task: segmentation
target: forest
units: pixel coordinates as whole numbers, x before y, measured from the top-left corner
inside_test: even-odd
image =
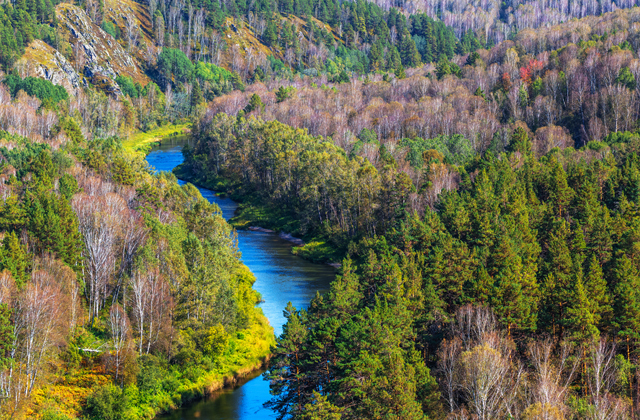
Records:
[[[0,419],[87,420],[148,420],[202,398],[263,366],[271,394],[265,405],[279,419],[524,419],[636,419],[640,412],[640,9],[627,1],[444,1],[224,0],[86,0],[64,3],[54,0],[19,0],[0,4]],[[278,337],[262,312],[254,275],[242,261],[236,230],[257,226],[300,237],[306,244],[291,248],[295,256],[340,267],[330,287],[303,307],[281,307],[287,321]],[[160,131],[191,137],[176,173],[156,173],[143,158],[151,145],[164,141]],[[191,184],[182,185],[177,178],[224,194],[241,203],[231,222]]]
[[[79,125],[75,118],[59,116],[52,110],[37,112],[41,100],[27,95],[25,89],[46,95],[44,103],[60,94],[49,82],[24,80],[16,99],[11,99],[12,78],[0,90],[4,115],[21,113],[27,102],[31,107],[35,124],[20,127],[29,137],[0,131],[1,179],[0,229],[3,235],[0,256],[0,418],[74,419],[144,419],[198,397],[242,371],[260,367],[274,341],[272,328],[255,304],[261,299],[252,286],[255,277],[240,260],[235,233],[222,217],[218,207],[207,202],[193,185],[179,186],[172,174],[153,172],[139,154],[126,153],[119,137],[86,137],[87,128]],[[4,124],[22,123],[9,117]]]
[[[178,173],[203,185],[228,192],[245,203],[246,219],[301,234],[311,244],[299,254],[320,260],[343,256],[341,272],[328,293],[313,300],[307,308],[286,308],[287,324],[265,374],[274,396],[268,404],[282,419],[439,418],[532,418],[627,419],[638,415],[638,367],[640,304],[636,231],[637,217],[638,125],[637,62],[632,31],[637,11],[632,9],[537,31],[451,61],[447,58],[399,76],[371,75],[339,85],[302,80],[265,83],[215,98],[194,130],[195,144],[185,152],[186,163]],[[572,39],[578,26],[583,35]]]

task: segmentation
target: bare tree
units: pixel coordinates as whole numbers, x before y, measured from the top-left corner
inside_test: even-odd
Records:
[[[78,37],[75,42],[73,47],[74,59],[74,68],[76,73],[80,74],[84,69],[86,62],[86,56],[83,44]]]
[[[127,38],[127,51],[132,52],[136,48],[138,44],[138,40],[140,33],[140,29],[138,24],[137,19],[134,14],[130,13],[125,17],[125,31]]]
[[[151,22],[154,22],[154,16],[157,9],[158,4],[158,0],[149,0],[149,14]]]
[[[537,416],[540,420],[551,420],[567,413],[565,402],[570,387],[580,362],[579,358],[572,357],[572,347],[564,342],[558,346],[550,339],[535,341],[528,346],[530,359],[534,369],[534,381],[532,390],[533,400],[533,406],[538,411]]]
[[[88,196],[83,194],[75,196],[72,202],[72,206],[78,217],[80,231],[82,232],[85,244],[87,265],[87,297],[89,304],[89,310],[92,321],[98,315],[101,308],[112,287],[110,282],[115,266],[118,240],[123,227],[123,213],[126,209],[126,205],[122,197],[112,192],[103,196]]]
[[[626,418],[629,408],[621,399],[613,395],[611,391],[618,379],[618,369],[615,361],[616,351],[616,347],[614,343],[609,342],[605,339],[601,339],[599,342],[592,344],[589,356],[590,368],[587,376],[589,397],[593,408],[589,414],[589,418],[593,420],[614,420]]]
[[[109,323],[111,331],[111,344],[114,352],[115,378],[117,380],[120,374],[123,353],[128,345],[129,335],[130,330],[128,318],[122,307],[118,304],[114,304],[110,309],[109,318]]]
[[[149,353],[152,347],[159,339],[161,330],[171,321],[167,319],[172,303],[168,282],[161,274],[157,266],[152,266],[135,272],[131,278],[130,282],[131,294],[130,298],[137,332],[138,346],[137,344],[139,355],[144,352]]]

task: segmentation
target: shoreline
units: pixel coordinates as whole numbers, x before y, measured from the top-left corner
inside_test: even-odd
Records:
[[[295,237],[291,234],[283,231],[278,232],[278,230],[265,228],[260,226],[238,226],[233,224],[228,221],[236,230],[246,230],[256,232],[275,234],[281,239],[289,242],[293,245],[291,250],[303,250],[310,243],[306,243],[300,238]],[[242,202],[229,197],[225,191],[217,191],[209,185],[206,184],[190,177],[186,171],[180,170],[182,164],[176,167],[172,172],[176,178],[182,181],[190,183],[198,187],[207,189],[217,194],[224,194],[240,205]],[[342,266],[341,262],[326,260],[317,260],[312,257],[305,256],[304,252],[296,252],[292,251],[293,254],[312,263],[327,265],[339,270]]]

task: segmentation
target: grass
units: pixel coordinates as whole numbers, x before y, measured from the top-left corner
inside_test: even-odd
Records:
[[[146,154],[152,147],[166,139],[170,139],[178,141],[183,140],[188,136],[190,124],[170,124],[145,132],[140,131],[134,134],[127,139],[123,141],[123,146],[126,151],[133,152],[142,152]]]
[[[340,262],[344,256],[346,250],[342,249],[339,249],[329,244],[325,241],[319,240],[313,240],[300,247],[293,247],[291,252],[295,255],[305,259],[316,263],[333,262]]]

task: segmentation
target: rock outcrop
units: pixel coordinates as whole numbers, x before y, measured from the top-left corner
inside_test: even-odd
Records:
[[[65,87],[69,93],[73,94],[83,83],[83,79],[79,76],[67,59],[58,51],[41,40],[34,40],[27,48],[25,53],[15,65],[15,66],[22,78],[29,76],[42,78],[50,81],[55,84]]]
[[[139,69],[138,65],[132,57],[113,37],[91,21],[90,17],[80,8],[70,4],[62,3],[56,7],[59,30],[67,32],[71,43],[79,42],[83,49],[85,62],[84,75],[88,78],[105,78],[114,79],[118,75],[128,76],[142,83],[146,83],[147,79],[143,72]]]

